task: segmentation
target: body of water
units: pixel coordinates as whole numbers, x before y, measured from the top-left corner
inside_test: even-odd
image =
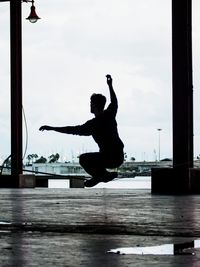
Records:
[[[118,178],[114,180],[107,183],[100,183],[92,188],[102,188],[129,189],[151,189],[151,177],[149,176],[137,176],[133,178]],[[55,179],[53,180],[49,180],[49,184],[48,187],[51,188],[69,188],[69,181],[67,180],[63,180]]]

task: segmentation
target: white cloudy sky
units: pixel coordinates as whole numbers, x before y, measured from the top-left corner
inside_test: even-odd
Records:
[[[23,103],[28,125],[28,149],[27,154],[32,153],[47,156],[58,151],[65,160],[71,160],[71,157],[85,151],[96,151],[97,147],[92,138],[66,135],[53,132],[39,132],[38,128],[44,124],[59,126],[80,124],[91,118],[89,106],[90,95],[94,92],[105,94],[109,101],[108,89],[106,84],[105,75],[109,72],[113,77],[113,82],[119,101],[119,108],[117,117],[120,135],[125,145],[125,151],[130,159],[133,155],[138,160],[154,160],[158,154],[158,133],[157,128],[161,128],[161,158],[172,157],[172,145],[171,96],[172,92],[171,83],[171,0],[59,0],[55,1],[35,0],[37,14],[42,18],[38,23],[32,24],[23,19]],[[0,3],[0,65],[0,90],[1,94],[0,103],[0,157],[5,159],[10,153],[10,92],[9,45],[9,3]],[[194,131],[195,139],[195,156],[200,154],[200,113],[199,109],[200,93],[200,27],[200,0],[193,0],[193,44],[195,120]],[[29,4],[23,3],[23,18],[27,17],[29,13]],[[24,143],[26,140],[26,135],[24,135]]]

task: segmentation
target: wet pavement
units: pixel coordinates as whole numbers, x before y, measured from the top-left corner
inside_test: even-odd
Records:
[[[186,242],[184,241],[192,239],[178,238],[157,237],[153,236],[149,237],[145,236],[119,235],[74,234],[49,233],[34,232],[15,232],[13,233],[1,233],[0,256],[1,266],[64,266],[75,267],[80,266],[95,267],[101,267],[105,266],[112,267],[147,266],[199,266],[200,262],[200,252],[197,248],[194,255],[187,254],[183,255],[161,255],[149,254],[145,255],[137,254],[128,254],[124,255],[107,253],[113,248],[124,247],[128,248],[131,246],[147,246],[164,244]]]
[[[0,253],[1,266],[67,266],[71,267],[80,266],[107,266],[112,267],[147,266],[200,266],[200,250],[199,246],[200,234],[200,196],[167,196],[151,195],[150,190],[78,189],[1,189],[0,200]],[[169,247],[173,253],[169,254]],[[186,249],[184,244],[189,244]],[[160,253],[160,248],[165,249]]]

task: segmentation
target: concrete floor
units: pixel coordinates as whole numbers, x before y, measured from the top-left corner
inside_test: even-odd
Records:
[[[194,255],[136,255],[132,254],[128,255],[111,254],[106,252],[112,249],[127,247],[140,247],[189,242],[200,239],[200,196],[167,196],[151,195],[149,190],[85,189],[0,189],[0,258],[1,266],[67,266],[71,267],[80,266],[110,266],[117,267],[142,266],[200,266],[200,249],[193,249]]]

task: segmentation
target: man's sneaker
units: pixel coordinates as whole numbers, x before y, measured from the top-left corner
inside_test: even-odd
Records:
[[[102,182],[100,180],[95,178],[91,178],[91,179],[84,182],[85,187],[92,187],[96,185],[100,182]]]
[[[106,183],[112,180],[113,180],[113,179],[118,177],[118,173],[116,172],[107,172],[106,176],[104,178],[103,176],[102,182],[105,182]]]
[[[101,182],[107,183],[107,182],[111,181],[116,178],[118,177],[118,173],[116,172],[107,172],[106,175],[105,173],[101,179],[94,178],[94,177],[89,180],[85,181],[84,183],[85,187],[92,187],[96,185]]]

